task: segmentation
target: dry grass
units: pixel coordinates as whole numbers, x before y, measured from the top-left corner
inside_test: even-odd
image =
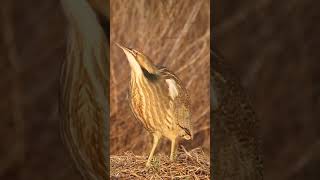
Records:
[[[111,179],[172,179],[210,179],[210,166],[209,157],[199,148],[188,151],[182,146],[181,150],[178,152],[176,162],[170,162],[168,155],[160,154],[155,156],[152,162],[152,166],[148,168],[145,165],[147,158],[146,156],[138,156],[131,152],[126,152],[122,155],[115,155],[111,156],[111,164],[110,171]]]
[[[137,49],[148,55],[155,64],[162,65],[173,71],[182,81],[189,93],[191,100],[192,119],[195,137],[192,142],[185,142],[184,144],[187,149],[191,149],[202,146],[207,153],[209,151],[210,119],[209,77],[210,70],[209,61],[210,55],[209,0],[203,0],[199,1],[187,0],[185,1],[173,0],[151,1],[145,0],[114,0],[110,2],[111,11],[110,22],[111,29],[110,60],[110,149],[111,154],[129,151],[139,154],[143,153],[145,149],[149,149],[152,142],[149,135],[135,119],[131,112],[126,98],[129,81],[130,70],[129,65],[123,52],[115,44],[115,42]],[[158,148],[166,152],[169,150],[166,141],[161,141]],[[128,128],[131,131],[123,131]]]
[[[210,114],[209,81],[210,73],[209,62],[210,55],[209,0],[194,1],[190,0],[181,1],[175,0],[150,1],[145,0],[113,0],[110,4],[111,15],[110,24],[111,28],[110,61],[110,154],[121,154],[121,156],[111,156],[111,174],[113,178],[165,179],[178,178],[204,179],[209,178],[209,158],[196,148],[201,146],[207,155],[210,149]],[[126,98],[129,81],[130,68],[122,50],[115,46],[115,42],[137,49],[150,57],[153,63],[164,66],[173,71],[182,81],[189,93],[191,100],[191,107],[194,136],[194,141],[183,141],[182,145],[188,150],[195,149],[189,153],[180,151],[177,162],[173,163],[168,162],[168,157],[164,155],[169,153],[170,144],[165,138],[161,140],[157,148],[160,154],[156,156],[153,167],[149,169],[145,168],[146,156],[136,156],[144,153],[148,155],[152,140],[150,136],[132,115]]]
[[[227,1],[215,2],[215,7],[211,12],[217,23],[217,27],[212,27],[217,33],[214,37],[220,50],[239,75],[241,81],[249,91],[257,110],[257,114],[263,125],[261,131],[264,138],[264,145],[265,179],[283,180],[318,179],[320,158],[319,151],[320,128],[319,124],[320,108],[320,83],[317,75],[319,71],[318,45],[320,24],[315,22],[318,16],[318,2],[306,1],[295,1],[287,2],[265,0],[255,1]],[[9,2],[13,4],[11,9],[5,4],[1,4],[1,12],[0,68],[1,100],[0,104],[1,118],[1,133],[2,140],[0,156],[0,179],[15,179],[50,180],[81,179],[77,171],[72,168],[72,161],[61,143],[58,126],[59,122],[57,94],[60,63],[63,59],[65,51],[65,19],[59,6],[59,1],[49,0],[36,0],[31,3],[20,1],[3,0],[2,3]],[[157,42],[156,33],[149,32],[141,40],[129,39],[135,29],[137,33],[144,32],[140,26],[155,26],[149,22],[153,18],[146,19],[144,24],[133,20],[133,16],[124,23],[131,33],[124,35],[123,30],[111,35],[120,43],[127,45],[137,46],[156,59],[173,46],[174,39],[166,38],[163,44]],[[17,56],[15,60],[19,67],[18,71],[14,70],[8,57],[9,47],[15,47],[7,43],[5,30],[12,27],[4,22],[9,15],[12,23]],[[110,122],[115,125],[111,130],[129,128],[121,118],[126,117],[113,110],[114,119]],[[118,15],[116,20],[129,17],[121,17],[122,11],[115,12],[123,0],[111,0],[111,5],[118,4],[111,13],[111,19]],[[112,134],[111,143],[122,140],[127,143],[125,134]],[[113,88],[119,88],[118,100],[121,101],[122,89],[122,79],[116,79],[118,83],[112,84]],[[121,68],[128,68],[125,61],[116,68],[116,74],[122,76],[127,71],[119,72]],[[197,60],[195,66],[183,70],[192,73],[202,67]],[[198,24],[190,26],[190,30],[182,37],[189,37],[193,30],[199,28]],[[131,147],[137,148],[144,142],[140,140],[136,142],[129,141]],[[13,97],[18,90],[22,97],[17,105]],[[137,123],[135,128],[131,134],[136,137],[141,131]],[[194,89],[194,83],[199,77],[193,77],[190,81],[189,89]],[[111,44],[112,58],[119,57],[118,53]],[[184,38],[184,42],[176,52],[182,52],[187,43]],[[197,18],[197,22],[208,12],[202,10]],[[22,111],[21,119],[12,116],[18,111]],[[179,71],[178,75],[188,80],[187,74]],[[16,77],[20,78],[21,88],[15,85]],[[181,31],[173,30],[168,35],[172,37]],[[175,71],[178,63],[167,66]],[[189,54],[177,60],[185,62]],[[120,6],[130,6],[137,0],[131,0],[130,4]],[[208,127],[199,124],[199,128],[204,129]],[[199,134],[206,134],[199,131],[198,137],[204,137]],[[110,59],[118,62],[123,59]],[[128,21],[139,26],[132,26]],[[150,51],[154,48],[160,48],[159,50]],[[155,11],[151,9],[146,14]],[[148,44],[144,39],[150,39]],[[164,38],[158,34],[160,40]],[[195,114],[201,112],[200,108]],[[111,28],[117,27],[112,24]],[[125,108],[122,112],[129,110]],[[204,98],[196,102],[201,102]],[[311,68],[313,72],[311,77]],[[125,150],[129,148],[124,146]]]

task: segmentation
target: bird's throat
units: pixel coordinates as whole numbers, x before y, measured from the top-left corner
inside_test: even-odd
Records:
[[[124,51],[128,60],[132,73],[133,73],[137,76],[141,76],[143,74],[142,69],[138,62],[137,62],[135,58],[130,52]]]

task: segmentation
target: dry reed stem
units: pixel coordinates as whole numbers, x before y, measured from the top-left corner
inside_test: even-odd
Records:
[[[143,128],[134,118],[131,112],[126,98],[129,80],[130,70],[129,65],[123,53],[118,47],[114,45],[115,42],[137,49],[148,55],[155,64],[162,65],[173,71],[182,81],[189,93],[191,101],[192,120],[195,132],[195,140],[190,142],[183,142],[187,149],[191,149],[202,146],[207,153],[210,149],[209,145],[210,125],[209,100],[210,46],[209,42],[210,38],[210,14],[209,7],[210,1],[206,0],[197,1],[189,0],[182,1],[176,0],[163,0],[159,1],[137,0],[112,0],[110,3],[110,9],[111,13],[110,18],[111,33],[110,56],[110,73],[112,77],[110,79],[110,89],[111,93],[110,98],[110,112],[111,116],[110,121],[110,138],[111,154],[124,152],[129,150],[139,154],[150,148],[151,144],[148,133],[144,132]],[[158,147],[166,151],[170,148],[163,140]],[[122,130],[124,129],[130,129],[130,133]]]

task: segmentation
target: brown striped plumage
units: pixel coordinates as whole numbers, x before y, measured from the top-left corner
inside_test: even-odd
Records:
[[[164,136],[172,141],[170,159],[174,160],[177,138],[181,137],[188,140],[192,138],[193,135],[190,114],[190,101],[186,90],[177,76],[164,67],[160,67],[153,65],[147,57],[141,53],[133,49],[126,48],[122,46],[117,45],[122,48],[126,55],[131,68],[131,78],[129,86],[129,104],[134,115],[153,136],[154,138],[153,146],[146,165],[149,166],[156,147],[161,137]]]
[[[62,0],[61,2],[68,21],[68,51],[61,70],[60,89],[60,110],[62,115],[61,130],[63,139],[78,169],[85,179],[103,180],[108,178],[108,161],[107,154],[108,150],[107,143],[108,101],[108,69],[109,69],[107,61],[108,55],[108,42],[104,33],[102,25],[99,23],[97,15],[87,0]]]

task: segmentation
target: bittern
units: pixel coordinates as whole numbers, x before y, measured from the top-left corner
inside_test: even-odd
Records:
[[[131,69],[131,79],[129,85],[129,103],[132,111],[137,120],[141,122],[146,130],[150,132],[153,136],[153,145],[145,166],[150,166],[156,148],[162,136],[163,136],[171,140],[171,148],[170,159],[172,162],[175,158],[175,154],[177,143],[180,137],[189,140],[193,137],[190,109],[190,102],[188,94],[180,79],[174,74],[166,68],[154,65],[146,55],[134,49],[127,48],[117,44],[125,53]]]
[[[105,5],[105,1],[97,0],[61,0],[62,7],[68,21],[68,49],[66,58],[61,69],[60,90],[60,110],[62,115],[61,130],[63,139],[69,150],[81,174],[87,179],[99,180],[107,179],[109,173],[107,164],[109,162],[107,153],[108,151],[107,137],[108,131],[107,127],[108,123],[109,90],[108,87],[109,82],[108,75],[108,39],[107,41],[108,30],[104,29],[103,25],[107,19],[107,6],[103,12],[101,6],[100,11],[95,11],[97,4]]]

